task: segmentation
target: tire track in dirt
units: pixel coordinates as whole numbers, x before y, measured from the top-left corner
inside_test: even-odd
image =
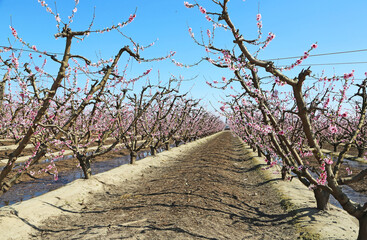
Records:
[[[95,195],[91,201],[86,204],[82,212],[49,219],[39,228],[44,230],[36,235],[33,239],[297,239],[298,235],[292,224],[294,215],[283,210],[278,195],[271,187],[269,182],[264,182],[257,167],[252,165],[252,161],[248,158],[241,142],[228,131],[224,131],[205,144],[185,152],[177,158],[160,167],[146,170],[137,181],[127,181],[124,186],[108,186],[107,191],[101,194]]]

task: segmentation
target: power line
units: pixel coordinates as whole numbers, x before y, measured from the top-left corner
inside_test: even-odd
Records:
[[[23,49],[10,47],[4,46],[0,46],[0,48],[13,50],[18,51],[33,52],[41,54],[48,53],[46,54],[57,55],[63,55],[63,53],[47,52],[48,51],[44,52],[38,51],[27,49]]]
[[[362,64],[367,64],[367,62],[343,62],[339,63],[319,63],[301,64],[296,66],[318,66],[337,65],[341,65]],[[331,55],[342,54],[359,52],[363,52],[367,51],[367,49],[359,49],[357,50],[343,51],[326,53],[316,54],[311,55],[308,57],[313,57]],[[35,52],[37,53],[44,54],[44,52],[27,49],[14,48],[12,47],[0,46],[0,48],[9,49],[17,51]],[[301,56],[295,56],[293,57],[287,57],[270,59],[264,60],[267,61],[282,60],[293,59],[303,57]],[[49,54],[58,55],[63,55],[63,53],[47,52],[45,53]],[[78,73],[84,75],[92,74],[96,74],[97,72],[93,73]],[[284,65],[280,65],[282,66],[276,66],[279,67],[288,67]]]
[[[358,50],[343,51],[337,52],[324,53],[318,54],[313,54],[308,57],[311,57],[323,56],[330,55],[344,54],[348,53],[363,52],[367,51],[367,49],[360,49]],[[303,56],[294,56],[292,57],[285,57],[279,58],[267,59],[264,61],[270,61],[283,60],[300,58]]]
[[[338,63],[318,63],[302,64],[296,66],[315,66],[332,65],[342,65],[359,64],[367,64],[367,62],[342,62]],[[288,67],[285,65],[280,65],[282,66],[277,66],[278,68],[281,67]]]
[[[356,50],[342,51],[337,52],[323,53],[319,54],[315,54],[309,55],[309,57],[313,57],[331,55],[344,54],[351,53],[362,52],[366,52],[367,50],[367,49],[360,49]],[[36,51],[29,49],[23,49],[11,47],[4,46],[0,46],[0,48],[9,49],[18,51],[35,52],[43,54],[41,53],[44,53],[40,51]],[[275,58],[270,59],[266,59],[265,61],[269,61],[282,60],[293,59],[300,58],[303,56],[293,56],[289,57]],[[63,53],[49,52],[45,52],[49,54],[59,55],[63,55]]]

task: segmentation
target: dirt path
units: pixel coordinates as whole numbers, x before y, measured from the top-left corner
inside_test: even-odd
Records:
[[[37,229],[43,229],[33,239],[297,239],[298,235],[291,223],[293,216],[283,210],[276,192],[271,189],[269,182],[264,182],[257,169],[252,164],[250,160],[246,160],[245,153],[241,144],[230,132],[223,132],[205,145],[184,153],[177,161],[171,161],[162,167],[147,169],[137,181],[127,181],[124,186],[109,186],[106,192],[94,196],[90,203],[86,203],[83,211],[50,219]]]

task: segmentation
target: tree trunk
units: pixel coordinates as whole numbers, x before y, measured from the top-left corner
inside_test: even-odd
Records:
[[[151,152],[151,155],[154,156],[157,154],[157,151],[155,147],[151,146],[150,148]]]
[[[175,146],[178,147],[181,142],[182,141],[176,140],[175,142]]]
[[[281,173],[281,177],[283,181],[286,180],[287,174],[288,172],[286,166],[282,166]]]
[[[170,150],[170,143],[169,142],[165,142],[165,147],[167,151]]]
[[[271,158],[269,154],[264,155],[266,156],[267,161],[267,165],[271,165]]]
[[[365,151],[364,147],[357,147],[358,153],[358,157],[363,157]]]
[[[359,232],[357,240],[367,240],[367,212],[365,212],[365,213],[361,219],[359,219]]]
[[[84,175],[84,179],[90,179],[92,174],[91,169],[90,162],[89,158],[88,160],[85,156],[81,156],[79,157],[78,158],[79,162],[82,169]]]
[[[6,80],[5,82],[4,80],[0,82],[0,108],[2,108],[2,103],[4,98],[5,90],[5,86]]]
[[[260,147],[258,146],[257,145],[258,157],[261,157],[262,156]]]
[[[317,209],[322,210],[329,210],[329,206],[328,202],[329,202],[330,193],[329,193],[325,191],[320,188],[316,188],[315,190],[314,188],[314,194],[316,201],[317,205]]]
[[[337,152],[337,147],[338,145],[337,144],[333,144],[334,152]]]
[[[135,151],[131,151],[130,154],[130,158],[131,156],[130,160],[130,164],[134,164],[136,161],[137,157],[137,153]]]

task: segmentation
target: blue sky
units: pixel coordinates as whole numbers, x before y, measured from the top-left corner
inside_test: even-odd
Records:
[[[338,0],[311,0],[305,1],[283,0],[230,0],[229,5],[229,12],[232,20],[244,36],[250,39],[257,36],[256,15],[259,11],[262,15],[264,37],[269,32],[273,32],[276,36],[265,51],[261,53],[260,58],[267,59],[302,55],[309,48],[312,43],[318,42],[318,48],[310,54],[316,54],[363,49],[367,49],[367,13],[367,0],[346,1]],[[190,64],[195,62],[205,55],[205,50],[195,45],[188,33],[188,26],[192,27],[195,36],[199,36],[201,30],[212,29],[198,9],[186,9],[182,0],[137,0],[133,1],[127,0],[81,0],[74,21],[71,26],[72,30],[85,30],[89,25],[95,6],[96,14],[94,29],[106,27],[128,19],[129,15],[137,9],[137,17],[131,24],[123,28],[123,32],[131,37],[142,45],[146,45],[157,39],[155,46],[143,52],[142,56],[147,58],[164,56],[171,51],[177,51],[175,58],[179,62]],[[39,49],[51,52],[61,52],[64,44],[63,39],[54,40],[53,34],[57,33],[56,22],[53,16],[46,12],[36,0],[0,0],[0,46],[9,46],[8,38],[14,42],[8,25],[12,24],[22,38]],[[172,74],[176,76],[181,75],[187,79],[197,76],[194,80],[184,82],[182,90],[191,90],[191,95],[196,98],[204,98],[203,104],[211,108],[209,102],[217,107],[221,105],[216,102],[229,93],[214,89],[206,85],[205,81],[221,80],[221,76],[232,77],[231,71],[226,69],[218,69],[205,62],[191,69],[177,67],[168,60],[162,62],[139,64],[135,62],[129,68],[129,76],[134,77],[149,68],[154,68],[150,78],[154,82],[157,78],[157,71],[160,71],[161,80],[165,80]],[[114,56],[120,48],[130,43],[116,32],[101,34],[92,34],[83,42],[72,45],[72,53],[83,55],[93,60],[99,55],[106,59]],[[333,55],[309,58],[304,64],[349,62],[360,62],[367,61],[367,52],[354,53]],[[354,65],[312,66],[313,73],[318,74],[324,70],[329,75],[335,74],[341,75],[354,69],[356,78],[362,78],[367,70],[367,64],[352,64]],[[74,0],[56,0],[57,9],[64,21],[74,8]],[[233,44],[230,32],[220,30],[216,35],[215,44],[220,47],[232,48]],[[197,1],[209,11],[214,11],[218,10],[210,0]],[[300,67],[288,72],[289,76],[294,77],[302,69]],[[274,63],[281,65],[291,63],[293,60],[279,60]],[[48,3],[52,9],[56,8],[53,0]],[[51,73],[57,69],[50,66]],[[126,64],[122,60],[121,67]]]

